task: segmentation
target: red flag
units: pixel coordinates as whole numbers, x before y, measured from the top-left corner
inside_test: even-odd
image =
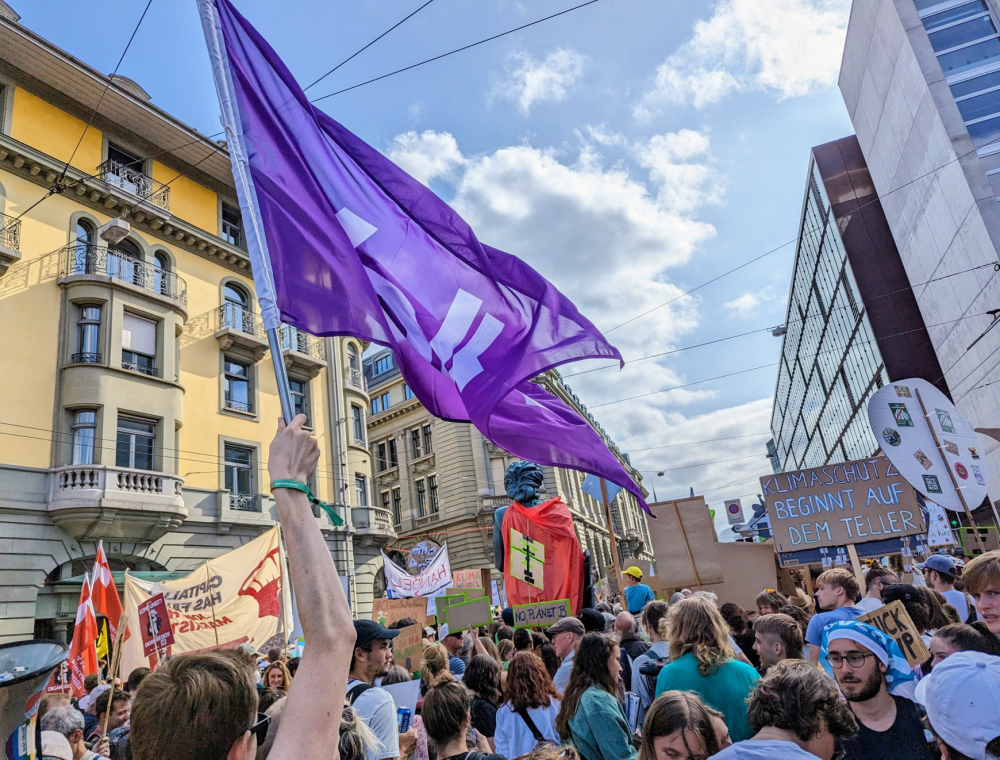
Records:
[[[118,623],[122,612],[122,607],[119,595],[115,586],[108,561],[103,549],[103,541],[99,541],[93,572],[93,607],[96,613],[103,615],[107,618],[112,639],[116,639]]]
[[[96,641],[98,636],[98,626],[92,602],[89,576],[85,572],[85,578],[82,588],[75,623],[73,637],[67,664],[69,669],[72,692],[77,699],[85,693],[84,680],[87,675],[97,673]]]

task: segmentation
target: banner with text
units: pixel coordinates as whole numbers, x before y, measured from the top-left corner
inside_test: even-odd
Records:
[[[765,476],[759,479],[774,538],[776,551],[783,552],[859,543],[924,533],[926,529],[914,490],[885,456]]]
[[[445,545],[421,573],[417,575],[411,575],[396,565],[383,553],[383,557],[387,586],[387,590],[395,597],[432,596],[435,592],[453,585],[447,544]]]
[[[427,624],[428,608],[428,599],[423,597],[413,597],[411,598],[396,598],[392,599],[378,598],[373,600],[372,619],[385,627],[392,625],[403,619],[413,619],[422,627]]]
[[[551,626],[560,620],[571,615],[569,599],[513,606],[514,618],[514,628],[530,628]]]
[[[932,656],[923,641],[918,630],[906,610],[902,602],[897,600],[859,618],[858,621],[872,625],[896,641],[910,666],[913,667],[927,661]]]

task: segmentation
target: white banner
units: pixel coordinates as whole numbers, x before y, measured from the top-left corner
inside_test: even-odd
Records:
[[[433,596],[438,592],[452,585],[452,576],[447,546],[445,544],[420,574],[415,576],[411,575],[396,565],[383,553],[387,589],[393,597]]]
[[[125,679],[136,666],[155,667],[156,658],[143,656],[141,637],[133,630],[133,622],[138,620],[138,606],[155,594],[163,592],[175,638],[168,655],[222,648],[233,648],[248,642],[259,650],[266,650],[267,645],[281,646],[280,637],[275,639],[285,619],[290,626],[292,618],[290,595],[283,592],[282,552],[279,540],[279,529],[275,527],[249,543],[207,562],[190,574],[177,580],[155,583],[126,576],[123,605],[129,621],[129,634],[123,642],[120,671]]]
[[[938,546],[955,545],[955,540],[950,527],[949,522],[942,507],[932,501],[926,500],[925,503],[928,511],[927,532],[928,546]]]

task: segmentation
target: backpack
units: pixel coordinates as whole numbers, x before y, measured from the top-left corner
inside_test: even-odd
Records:
[[[670,656],[649,660],[640,667],[640,674],[645,677],[648,692],[651,696],[656,694],[656,685],[659,674],[663,667],[670,662]]]
[[[366,691],[374,687],[370,684],[362,682],[362,683],[357,684],[352,688],[348,690],[346,695],[348,700],[348,703],[353,706],[357,698]]]

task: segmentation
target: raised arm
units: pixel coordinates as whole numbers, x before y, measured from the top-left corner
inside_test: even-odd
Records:
[[[330,553],[304,492],[277,487],[273,492],[282,528],[303,636],[308,643],[295,678],[270,755],[275,760],[337,760],[340,722],[346,691],[349,667],[356,637],[351,612]],[[272,480],[292,480],[307,484],[318,463],[319,449],[315,439],[303,429],[307,417],[298,414],[289,425],[279,420],[278,432],[270,447],[268,469]]]

